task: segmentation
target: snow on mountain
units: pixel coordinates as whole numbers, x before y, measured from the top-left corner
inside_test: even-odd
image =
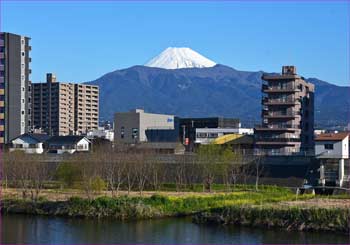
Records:
[[[197,68],[212,67],[216,65],[216,63],[208,59],[200,54],[189,48],[185,47],[177,48],[179,47],[169,47],[157,56],[152,59],[144,65],[150,67],[155,67],[167,69],[191,68]]]

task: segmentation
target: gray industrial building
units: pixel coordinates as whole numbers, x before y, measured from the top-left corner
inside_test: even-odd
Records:
[[[29,54],[31,50],[31,46],[29,44],[30,38],[12,33],[1,32],[0,35],[0,145],[6,144],[16,137],[29,131],[31,127],[31,83],[29,79],[31,71],[29,65],[31,61]]]
[[[140,109],[136,109],[128,112],[119,112],[115,114],[115,142],[118,144],[122,143],[131,144],[139,143],[148,141],[146,133],[147,130],[168,130],[174,130],[174,115],[170,115],[147,113]]]

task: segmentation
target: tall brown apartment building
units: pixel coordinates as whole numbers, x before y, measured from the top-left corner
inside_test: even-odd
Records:
[[[99,94],[98,86],[69,83],[60,83],[56,81],[56,76],[52,73],[47,74],[47,79],[46,83],[34,83],[32,86],[33,108],[32,112],[33,118],[33,124],[36,129],[41,129],[50,135],[78,135],[85,134],[90,130],[98,128]]]
[[[305,81],[304,78],[296,74],[296,67],[292,66],[282,66],[282,74],[273,75],[268,74],[264,74],[262,78],[264,82],[262,86],[263,97],[262,100],[262,125],[255,128],[255,137],[257,152],[269,155],[287,155],[303,153],[307,152],[312,154],[314,147],[314,140],[313,136],[314,126],[314,85]]]
[[[29,78],[31,73],[30,65],[31,59],[29,55],[31,50],[30,42],[30,38],[12,33],[0,32],[0,147],[9,142],[13,139],[20,135],[28,132],[31,127],[31,83]]]

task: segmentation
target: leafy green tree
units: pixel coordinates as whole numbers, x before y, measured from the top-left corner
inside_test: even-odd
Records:
[[[81,170],[78,165],[73,163],[68,162],[64,162],[60,164],[56,170],[55,176],[57,180],[61,182],[61,184],[65,187],[73,187],[75,183],[81,180]]]
[[[107,186],[106,182],[99,176],[97,176],[93,178],[91,182],[91,190],[95,192],[100,193],[104,190],[106,190],[106,186]]]
[[[221,175],[227,176],[229,167],[235,156],[231,149],[228,147],[224,147],[220,145],[212,144],[202,145],[198,148],[197,153],[197,158],[199,163],[201,167],[203,180],[203,189],[212,192],[212,185],[216,176]]]

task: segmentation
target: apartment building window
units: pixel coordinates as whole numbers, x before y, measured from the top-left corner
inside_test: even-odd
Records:
[[[197,133],[197,138],[207,138],[208,136],[208,134],[206,133]]]
[[[138,130],[138,128],[132,128],[132,138],[135,139],[137,138]]]
[[[209,138],[217,138],[218,136],[218,134],[216,133],[209,133]]]
[[[121,127],[121,137],[123,140],[125,132],[124,131],[124,127]]]
[[[334,145],[332,144],[325,144],[324,147],[326,150],[333,150],[334,149]]]

